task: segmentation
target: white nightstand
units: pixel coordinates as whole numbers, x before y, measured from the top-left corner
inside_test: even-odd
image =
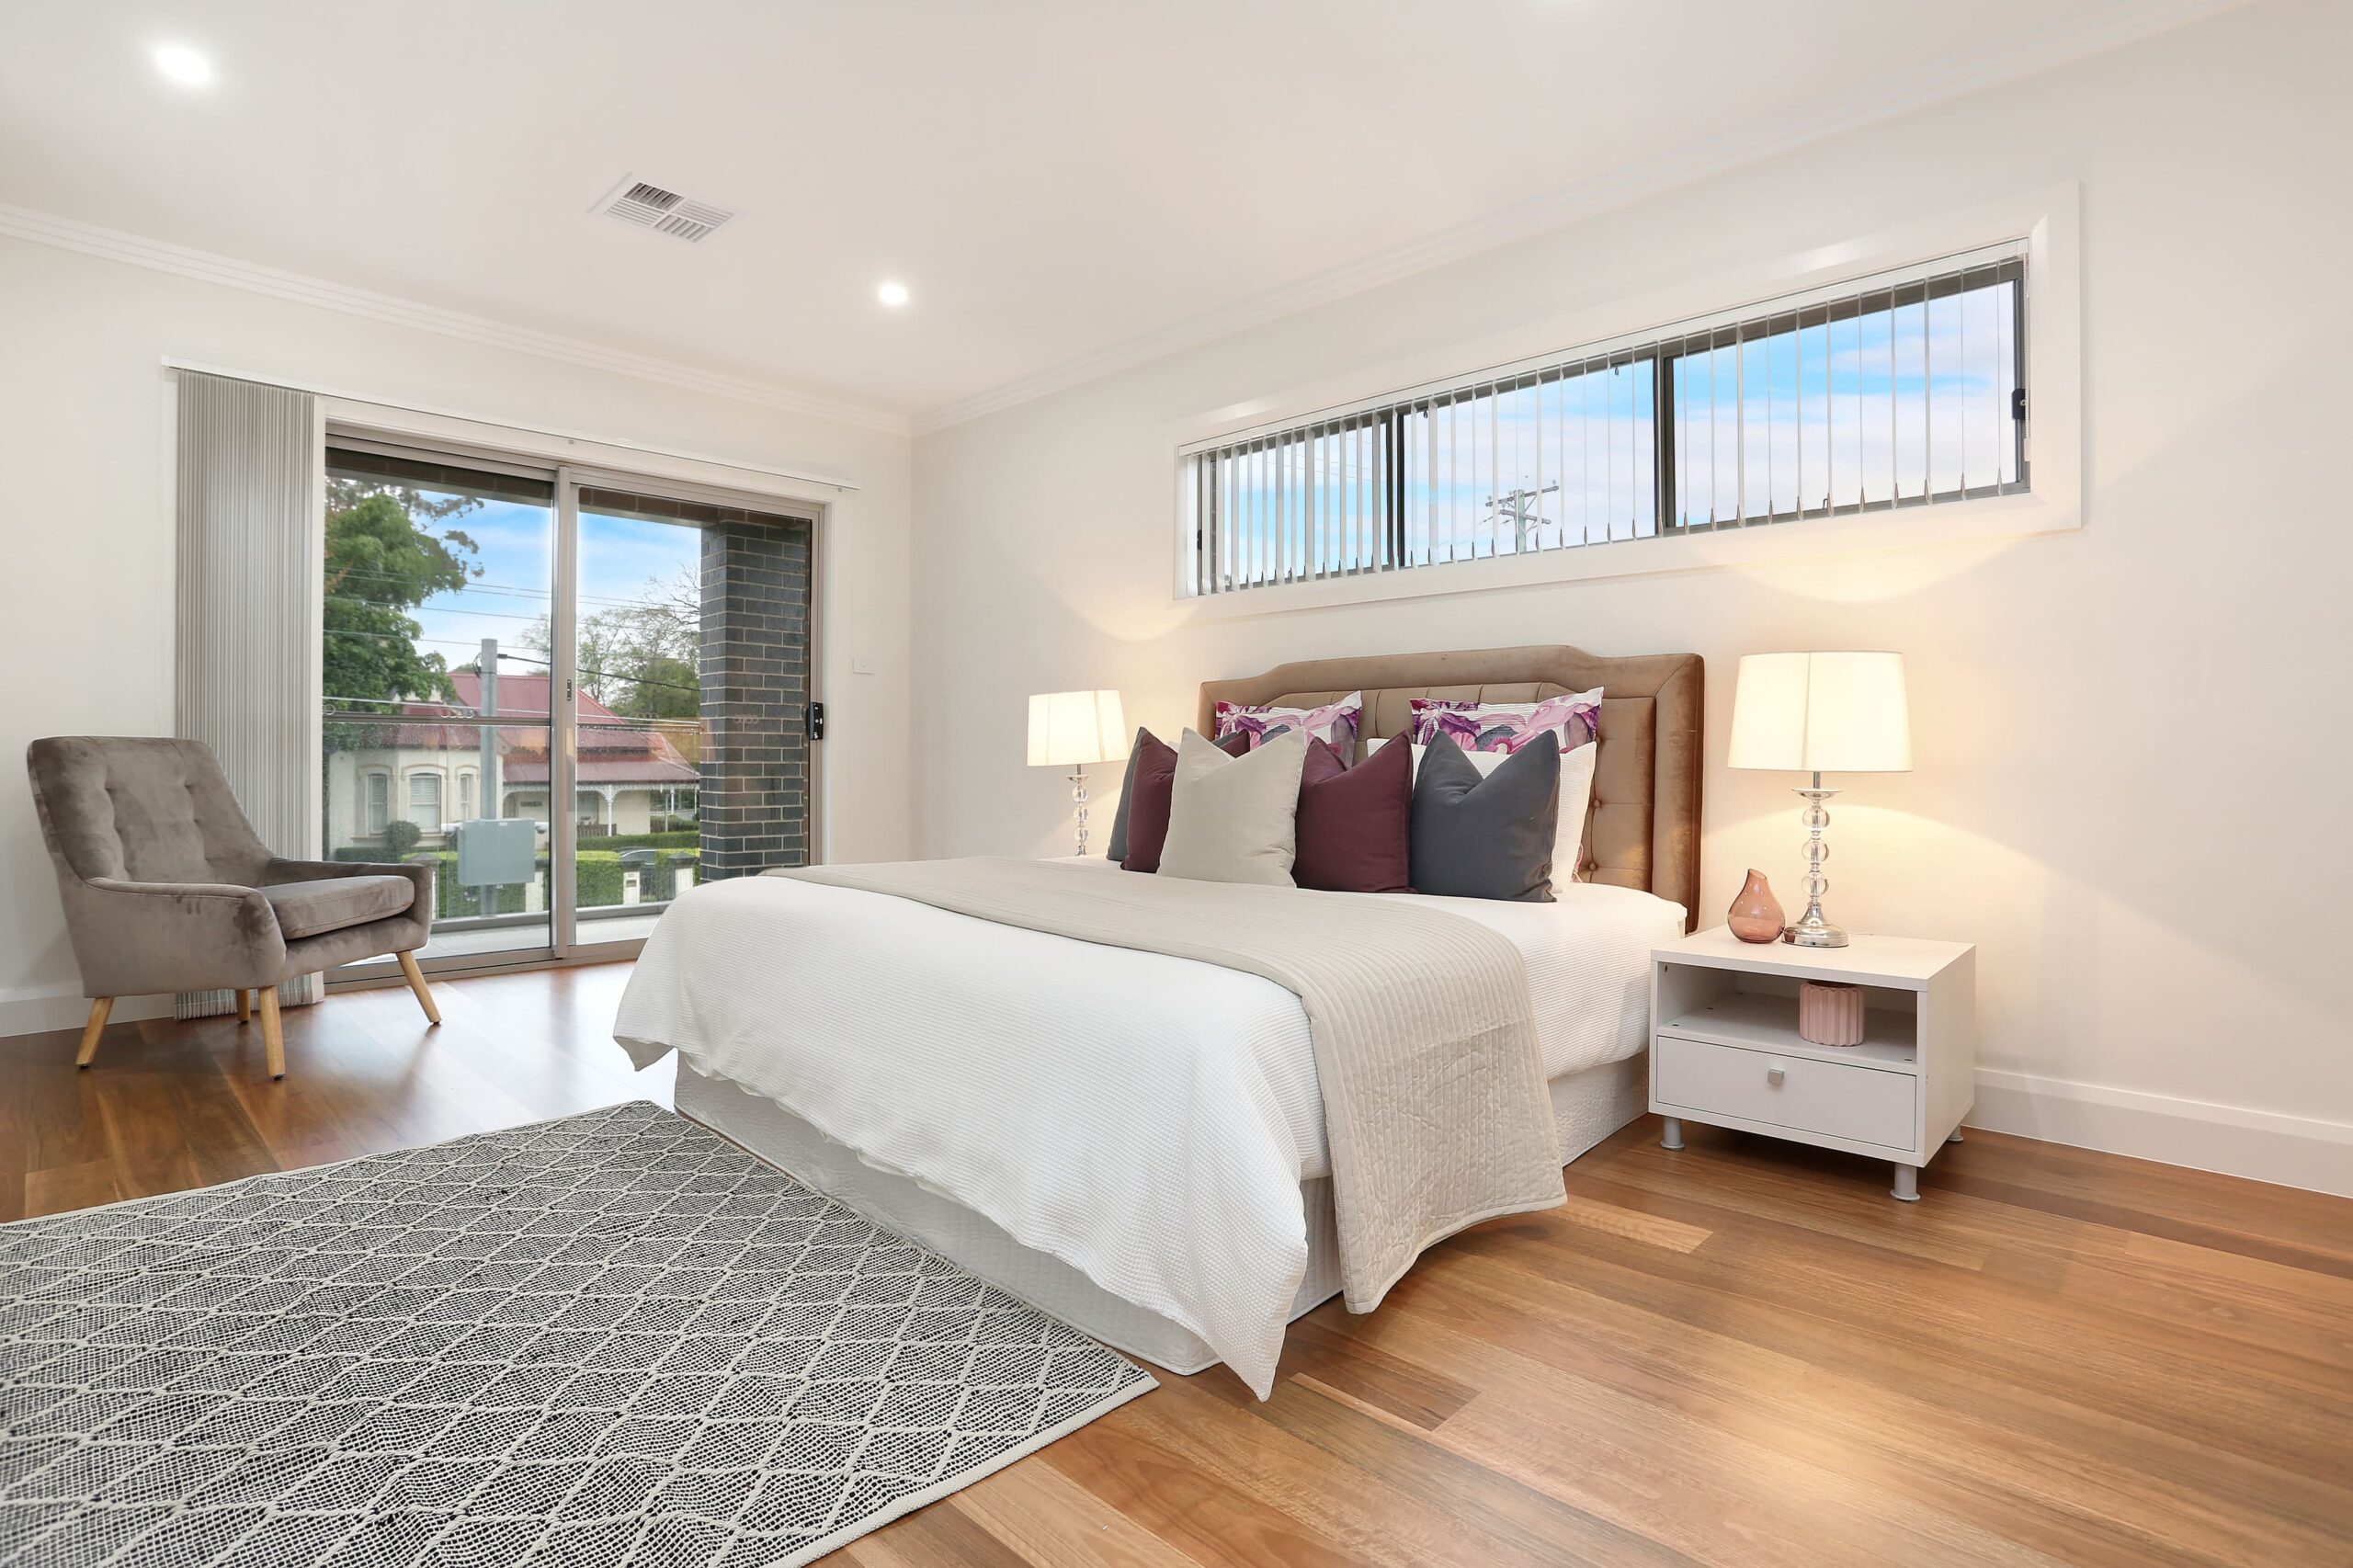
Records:
[[[1965,944],[1857,935],[1845,949],[1801,949],[1784,943],[1747,944],[1720,926],[1653,949],[1651,1110],[1665,1118],[1665,1148],[1681,1148],[1684,1119],[1892,1161],[1896,1199],[1917,1201],[1917,1171],[1949,1140],[1974,1102],[1974,949]],[[1851,1049],[1813,1045],[1797,1034],[1799,983],[1805,978],[1866,986],[1866,1040]]]

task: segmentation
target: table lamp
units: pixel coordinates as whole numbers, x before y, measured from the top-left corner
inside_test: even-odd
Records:
[[[1084,858],[1088,850],[1088,794],[1085,769],[1090,763],[1125,761],[1131,749],[1131,736],[1125,723],[1120,694],[1115,690],[1084,690],[1032,695],[1029,699],[1028,761],[1031,767],[1068,767],[1076,819],[1077,857]]]
[[[1728,763],[1732,767],[1810,773],[1812,785],[1795,789],[1807,803],[1801,818],[1810,834],[1805,845],[1807,910],[1782,939],[1802,947],[1838,948],[1848,944],[1847,932],[1824,919],[1820,902],[1829,884],[1821,869],[1828,852],[1823,834],[1830,820],[1824,802],[1840,791],[1822,786],[1824,772],[1904,772],[1912,767],[1906,693],[1902,654],[1883,652],[1814,652],[1747,654],[1740,659]]]

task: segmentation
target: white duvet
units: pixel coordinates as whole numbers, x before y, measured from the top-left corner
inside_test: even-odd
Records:
[[[770,1097],[874,1166],[913,1179],[982,1214],[1022,1244],[1066,1261],[1103,1289],[1192,1331],[1265,1397],[1308,1254],[1300,1182],[1329,1172],[1307,1020],[1296,995],[1265,979],[1202,963],[1002,926],[882,894],[758,876],[693,889],[662,917],[637,964],[616,1018],[615,1036],[642,1068],[673,1049],[697,1068]],[[1419,900],[1501,931],[1525,957],[1547,1078],[1632,1056],[1646,1043],[1649,949],[1682,933],[1681,908],[1642,892],[1577,884],[1551,905],[1451,899]],[[1123,874],[1098,860],[1068,862],[1073,875]],[[1299,892],[1303,920],[1322,899],[1379,896]]]

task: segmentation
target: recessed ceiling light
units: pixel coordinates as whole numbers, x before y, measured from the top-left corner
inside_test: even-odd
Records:
[[[195,50],[182,45],[165,44],[157,47],[153,53],[156,66],[167,78],[186,85],[200,85],[208,84],[212,79],[212,68],[207,57]]]
[[[877,297],[883,305],[895,308],[904,306],[909,302],[910,295],[908,289],[903,284],[895,281],[884,281],[878,286]]]

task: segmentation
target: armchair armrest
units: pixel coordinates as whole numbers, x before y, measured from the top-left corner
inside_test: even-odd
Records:
[[[102,878],[74,882],[63,890],[70,932],[88,994],[102,996],[277,984],[285,961],[285,946],[275,911],[257,890],[215,883],[153,883]]]
[[[415,889],[410,908],[422,915],[430,912],[432,868],[417,863],[321,862],[274,858],[264,866],[264,881],[274,884],[328,880],[358,876],[405,876]]]

